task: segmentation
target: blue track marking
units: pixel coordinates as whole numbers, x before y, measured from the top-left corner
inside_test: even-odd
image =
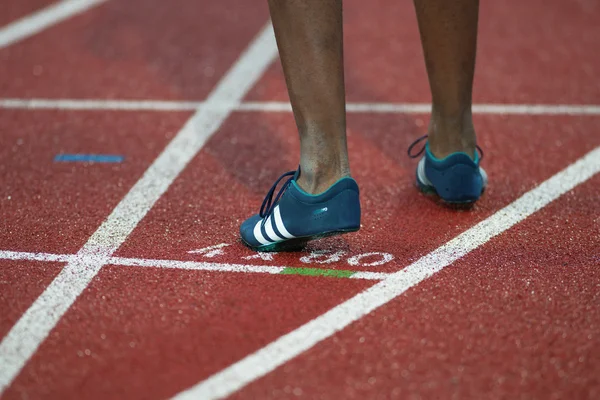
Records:
[[[57,162],[83,162],[106,163],[119,163],[124,161],[124,156],[116,155],[87,154],[60,154],[55,156],[54,161]]]

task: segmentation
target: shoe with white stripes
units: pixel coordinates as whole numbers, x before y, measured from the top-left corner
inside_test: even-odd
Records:
[[[437,158],[431,153],[428,143],[416,154],[412,154],[413,147],[418,143],[427,138],[426,135],[416,140],[409,148],[408,153],[409,157],[416,158],[424,152],[424,156],[420,159],[416,172],[416,183],[422,192],[436,194],[444,201],[451,204],[472,204],[480,198],[488,183],[488,178],[484,169],[479,165],[483,157],[483,152],[478,145],[474,159],[464,152],[453,153],[442,159]]]
[[[359,189],[355,180],[349,177],[342,178],[335,183],[326,191],[317,195],[312,195],[306,192],[297,185],[296,181],[301,170],[284,173],[275,183],[263,201],[259,214],[248,219],[240,226],[240,233],[243,243],[254,250],[266,252],[271,251],[294,250],[300,248],[309,240],[345,233],[359,231],[361,213],[359,198]],[[279,182],[285,177],[289,177],[282,187],[273,202],[273,195]]]

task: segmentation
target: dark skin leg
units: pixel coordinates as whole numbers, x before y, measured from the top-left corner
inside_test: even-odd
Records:
[[[301,153],[300,159],[301,175],[297,183],[309,193],[319,193],[328,189],[336,180],[350,174],[346,141],[345,95],[343,64],[342,6],[342,0],[269,0],[269,6],[296,124],[300,135]]]
[[[432,153],[438,157],[444,157],[453,152],[461,151],[474,156],[476,140],[471,111],[473,78],[475,65],[479,0],[414,0],[431,91],[433,108],[429,128],[429,143]]]
[[[269,0],[269,6],[293,111],[300,136],[301,150],[300,164],[302,172],[297,184],[310,193],[318,193],[325,190],[338,179],[350,175],[346,141],[345,97],[343,63],[342,0]],[[414,0],[421,36],[432,96],[432,113],[429,129],[429,142],[432,152],[440,158],[453,152],[462,151],[474,156],[476,142],[471,113],[471,96],[475,59],[479,0]]]

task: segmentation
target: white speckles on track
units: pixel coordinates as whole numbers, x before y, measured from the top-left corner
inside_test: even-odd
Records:
[[[190,399],[216,399],[226,397],[270,372],[376,309],[404,293],[410,288],[420,283],[523,220],[573,188],[589,179],[600,171],[600,146],[568,167],[525,194],[507,206],[427,255],[400,271],[392,274],[382,281],[278,339],[259,350],[176,396],[177,400]]]
[[[108,263],[112,255],[121,245],[185,167],[234,110],[245,95],[276,57],[277,49],[271,26],[269,22],[219,82],[204,103],[209,106],[198,110],[183,127],[82,248],[67,264],[54,280],[22,316],[0,343],[0,394],[8,387],[60,319],[103,266]],[[212,103],[217,104],[225,103],[226,107],[210,107]]]

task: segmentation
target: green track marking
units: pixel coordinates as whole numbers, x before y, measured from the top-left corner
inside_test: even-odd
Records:
[[[342,278],[348,278],[357,271],[341,270],[325,269],[313,268],[309,268],[285,267],[285,269],[279,273],[282,274],[294,275],[317,276],[333,277]]]

